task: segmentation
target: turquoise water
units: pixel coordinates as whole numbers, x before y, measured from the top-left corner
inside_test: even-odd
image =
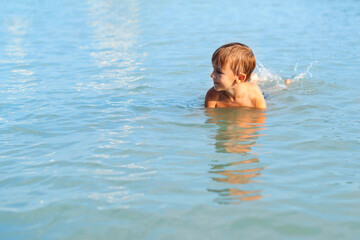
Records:
[[[360,150],[360,88],[358,84],[360,57],[360,1],[264,1],[163,1],[7,1],[1,3],[0,22],[0,239],[280,239],[357,239],[360,233]],[[259,84],[267,96],[268,109],[264,112],[246,109],[204,109],[203,104],[205,93],[212,85],[210,59],[213,51],[222,44],[234,41],[243,42],[252,48],[258,61],[257,71],[263,80]],[[283,78],[293,77],[294,83],[287,88],[283,84]]]

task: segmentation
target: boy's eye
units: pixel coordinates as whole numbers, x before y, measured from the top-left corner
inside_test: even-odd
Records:
[[[214,71],[218,74],[223,74],[223,72],[221,71],[222,70],[217,67],[213,66]]]
[[[221,74],[223,73],[219,70],[220,69],[215,68],[215,72]]]

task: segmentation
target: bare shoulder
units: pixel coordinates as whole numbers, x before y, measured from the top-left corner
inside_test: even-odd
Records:
[[[213,108],[216,107],[216,102],[217,102],[219,98],[219,93],[213,88],[215,87],[213,87],[209,89],[206,94],[205,101],[205,107]]]
[[[206,95],[206,99],[213,100],[218,100],[219,95],[218,93],[214,88],[213,86],[212,88],[211,88],[208,90]]]
[[[266,109],[266,102],[262,93],[258,85],[254,83],[252,85],[252,97],[254,101],[254,106],[255,108]]]

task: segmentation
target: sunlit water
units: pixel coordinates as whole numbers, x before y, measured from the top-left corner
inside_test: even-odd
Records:
[[[251,3],[234,1],[69,1],[3,1],[0,10],[0,239],[292,239],[358,239],[360,232],[360,114],[359,77],[360,55],[360,1],[255,1]],[[252,48],[258,61],[257,71],[261,77],[259,84],[267,97],[268,109],[264,111],[244,109],[204,109],[203,104],[205,93],[212,85],[210,59],[213,51],[222,44],[234,41],[243,42]],[[284,84],[284,79],[290,77],[295,81],[288,88]]]

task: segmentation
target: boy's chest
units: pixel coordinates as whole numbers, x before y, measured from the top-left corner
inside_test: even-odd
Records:
[[[240,107],[254,107],[254,105],[249,101],[234,102],[230,101],[216,101],[215,107],[218,108],[223,108]]]
[[[240,98],[234,99],[236,100],[231,100],[225,97],[221,96],[220,95],[218,99],[217,99],[215,107],[221,108],[238,107],[254,107],[253,101],[248,97],[244,96]]]

